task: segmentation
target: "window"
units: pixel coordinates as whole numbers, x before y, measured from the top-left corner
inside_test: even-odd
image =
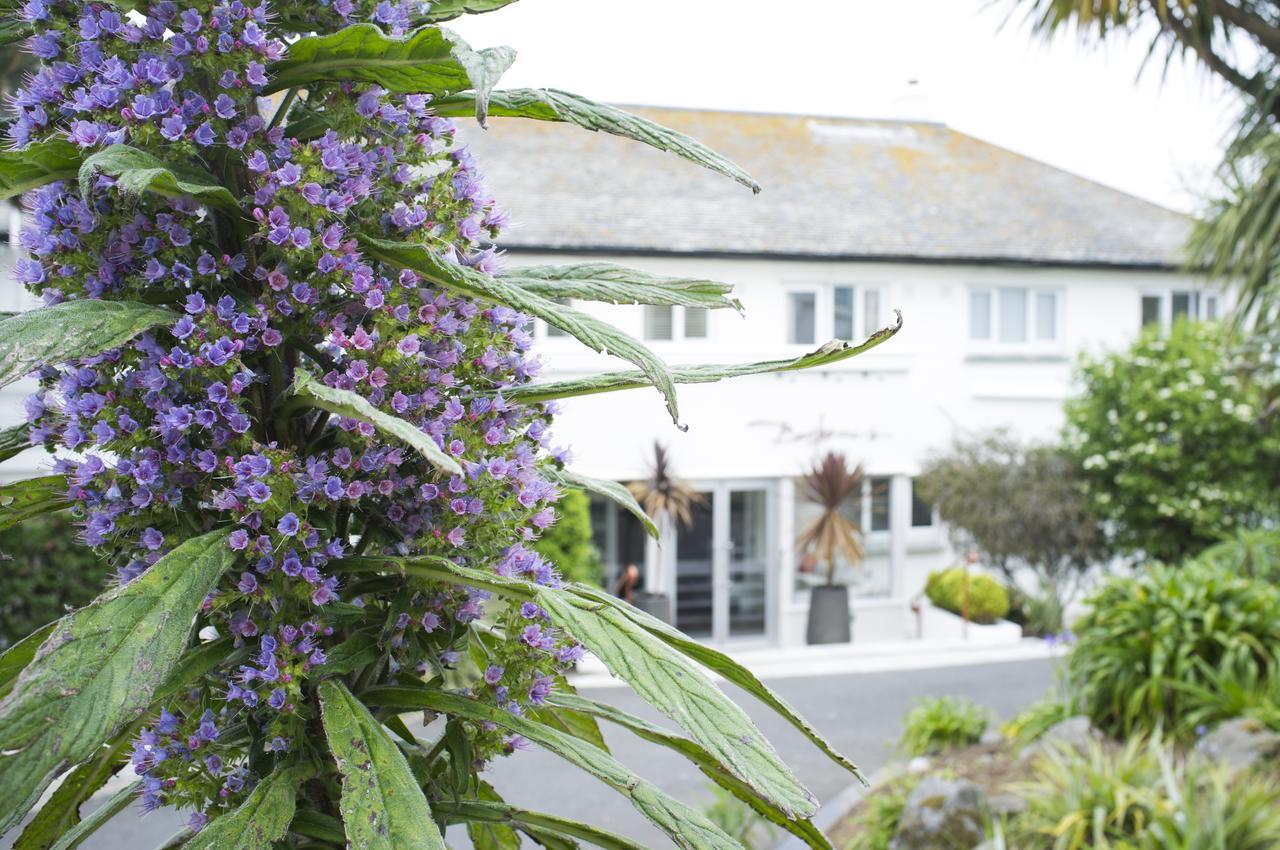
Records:
[[[1180,318],[1187,318],[1193,320],[1214,320],[1220,317],[1220,299],[1216,293],[1203,293],[1193,290],[1169,290],[1142,293],[1140,305],[1141,323],[1143,327],[1154,324],[1167,328]]]
[[[994,342],[999,345],[1018,346],[1055,344],[1060,340],[1059,313],[1059,292],[1052,290],[1041,290],[1022,287],[998,287],[989,289],[972,289],[969,294],[969,337],[974,342]]]
[[[708,339],[708,308],[694,307],[679,308],[669,305],[646,305],[644,310],[643,333],[645,339],[653,341],[669,341],[679,339]]]
[[[792,291],[787,294],[787,341],[792,344],[812,345],[828,338],[851,341],[862,335],[869,335],[880,328],[880,289],[841,284],[825,287]]]
[[[869,526],[869,531],[888,531],[890,527],[890,477],[871,477],[869,481],[870,509]]]
[[[931,527],[933,524],[933,513],[931,505],[921,498],[916,491],[915,482],[913,478],[912,483],[912,500],[911,527]]]

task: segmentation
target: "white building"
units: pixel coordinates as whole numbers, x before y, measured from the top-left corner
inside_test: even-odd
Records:
[[[832,448],[865,465],[870,477],[856,511],[866,530],[867,560],[840,575],[852,587],[855,641],[902,639],[916,630],[910,604],[931,571],[955,562],[944,528],[912,492],[912,479],[929,453],[947,445],[955,434],[1004,427],[1031,439],[1057,435],[1077,353],[1128,344],[1146,321],[1168,322],[1177,314],[1216,316],[1221,300],[1177,268],[1189,220],[1167,210],[935,124],[675,110],[635,110],[701,140],[747,168],[765,188],[757,198],[734,182],[638,144],[558,125],[496,119],[490,131],[465,130],[492,190],[514,219],[504,238],[509,266],[603,259],[667,274],[712,278],[734,284],[747,312],[579,305],[644,340],[669,363],[740,362],[797,356],[832,338],[859,339],[903,311],[903,331],[881,347],[830,368],[679,388],[684,434],[673,426],[655,390],[635,390],[566,401],[555,436],[574,450],[574,468],[587,475],[626,481],[646,476],[655,439],[670,447],[675,472],[709,495],[695,523],[654,548],[630,515],[604,502],[593,508],[598,541],[611,572],[628,563],[669,564],[661,590],[673,595],[676,625],[701,638],[786,644],[802,643],[809,587],[822,577],[800,570],[795,539],[812,508],[797,493],[797,476],[822,453]],[[542,329],[546,377],[561,378],[627,366]]]

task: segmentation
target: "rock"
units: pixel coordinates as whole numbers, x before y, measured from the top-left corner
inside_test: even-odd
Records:
[[[987,817],[987,804],[982,791],[973,783],[962,780],[946,780],[933,775],[921,781],[908,797],[889,846],[889,850],[969,850],[985,839],[984,825]]]
[[[1022,814],[1028,807],[1027,801],[1017,794],[1008,792],[991,795],[988,801],[989,810],[993,816],[998,817],[1003,816],[1010,817]]]
[[[1280,757],[1280,735],[1272,731],[1253,718],[1237,718],[1220,724],[1198,741],[1195,747],[1196,751],[1218,761],[1233,775],[1252,766],[1260,761]]]
[[[930,761],[927,757],[921,756],[917,756],[909,761],[907,765],[908,772],[914,774],[920,774],[928,772],[932,766]]]
[[[1088,717],[1081,715],[1064,719],[1048,729],[1039,739],[1021,751],[1018,757],[1025,761],[1049,749],[1073,749],[1077,751],[1085,751],[1093,743],[1104,741],[1105,736],[1092,725]]]
[[[994,746],[1003,743],[1005,739],[1004,735],[997,729],[989,729],[981,735],[980,744],[988,746]]]

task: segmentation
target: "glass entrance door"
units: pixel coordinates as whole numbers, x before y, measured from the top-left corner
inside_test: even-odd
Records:
[[[748,485],[723,483],[704,489],[704,501],[695,512],[693,523],[676,532],[674,624],[691,637],[720,641],[766,636],[768,629],[768,608],[772,589],[769,577],[770,492],[766,484]]]

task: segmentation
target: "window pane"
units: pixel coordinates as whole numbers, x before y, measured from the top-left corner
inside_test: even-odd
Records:
[[[874,477],[869,480],[871,506],[870,531],[887,531],[890,527],[890,506],[889,501],[890,481],[889,477]]]
[[[1216,320],[1218,317],[1218,300],[1216,296],[1210,295],[1205,297],[1204,304],[1203,318],[1207,320]]]
[[[869,336],[880,328],[880,293],[878,289],[865,289],[864,294],[864,335]]]
[[[916,492],[914,479],[912,482],[912,508],[911,525],[914,527],[929,527],[933,525],[933,515],[931,506],[921,498]]]
[[[1181,292],[1175,291],[1172,295],[1172,317],[1175,322],[1178,318],[1188,316],[1191,312],[1192,297],[1190,292]]]
[[[854,333],[854,288],[845,286],[837,286],[833,288],[834,310],[833,339],[852,340]]]
[[[1141,302],[1142,324],[1144,327],[1153,323],[1157,324],[1161,322],[1162,300],[1160,296],[1152,295],[1144,295]]]
[[[708,309],[701,307],[685,307],[684,312],[685,323],[684,332],[685,339],[703,339],[707,337]]]
[[[991,293],[983,291],[970,292],[970,338],[976,340],[989,340],[991,336]]]
[[[1057,319],[1056,315],[1057,297],[1055,293],[1036,293],[1036,339],[1044,341],[1057,339]]]
[[[644,338],[651,340],[671,340],[673,336],[673,308],[668,305],[646,305],[644,315]]]
[[[1027,290],[1020,288],[1001,288],[999,292],[998,305],[999,310],[998,323],[998,337],[1000,342],[1018,343],[1027,341]]]
[[[547,337],[564,337],[568,334],[563,330],[557,327],[548,324],[546,327],[546,333]],[[571,299],[567,298],[554,298],[555,303],[567,306],[571,306]]]
[[[788,342],[795,344],[813,344],[815,340],[816,322],[816,295],[811,292],[793,292],[788,295],[789,309],[789,321]]]

